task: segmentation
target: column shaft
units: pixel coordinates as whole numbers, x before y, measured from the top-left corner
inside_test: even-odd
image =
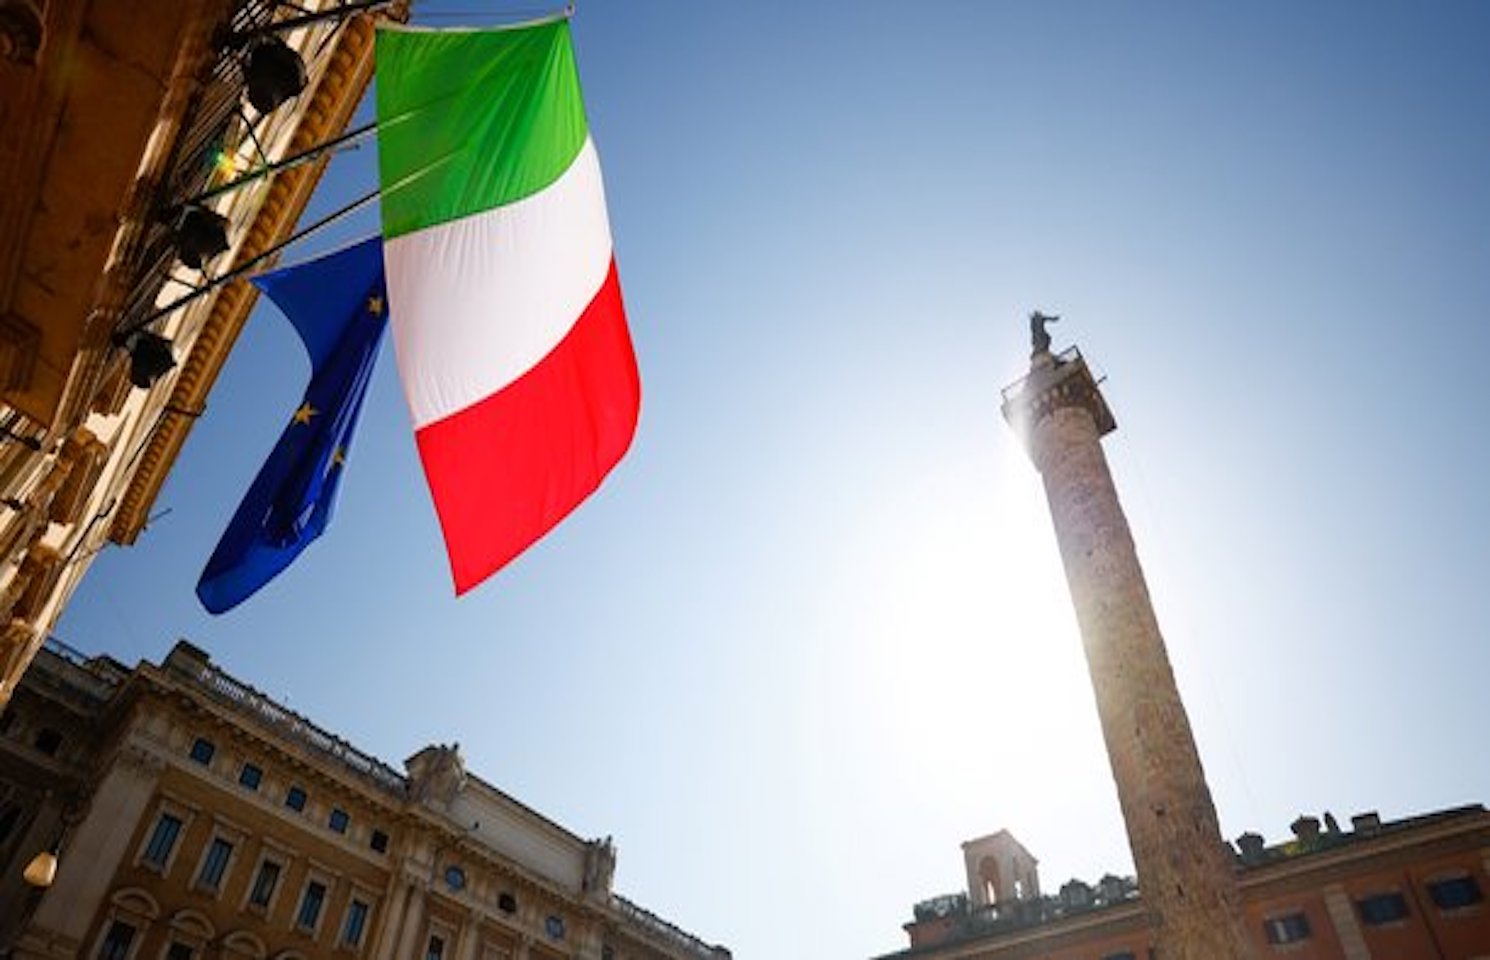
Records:
[[[1216,814],[1133,542],[1100,441],[1116,425],[1084,360],[1075,349],[1056,357],[1037,346],[1027,379],[1004,393],[1003,414],[1023,438],[1043,482],[1072,601],[1080,629],[1102,730],[1157,955],[1162,960],[1250,960],[1254,954],[1245,929],[1231,853],[1222,841]]]

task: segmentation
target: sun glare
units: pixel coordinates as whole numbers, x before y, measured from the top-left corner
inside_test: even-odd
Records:
[[[940,472],[926,475],[881,506],[863,528],[861,541],[847,544],[839,576],[853,579],[833,588],[839,596],[851,593],[853,655],[840,664],[841,691],[857,701],[843,706],[865,719],[878,761],[935,784],[968,764],[970,744],[975,746],[979,764],[1060,788],[1070,753],[1058,748],[1061,723],[1074,710],[1090,710],[1090,690],[1042,492],[1028,465],[1010,456],[996,465],[996,483],[988,485],[986,464],[952,464]],[[1043,732],[1055,728],[1056,750]]]

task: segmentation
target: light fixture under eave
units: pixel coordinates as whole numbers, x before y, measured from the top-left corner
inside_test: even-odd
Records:
[[[57,853],[53,850],[44,850],[36,855],[24,868],[23,875],[25,882],[31,886],[44,889],[50,887],[54,880],[58,864]]]
[[[305,65],[300,55],[279,38],[271,36],[260,40],[250,48],[243,67],[248,100],[261,115],[266,115],[302,91],[308,81]]]
[[[150,388],[156,380],[176,366],[171,340],[149,331],[141,331],[135,335],[128,349],[130,356],[130,380],[134,386],[144,389]]]
[[[178,258],[188,267],[199,270],[214,257],[228,249],[228,221],[226,217],[203,207],[192,205],[183,211],[175,229],[175,239]]]

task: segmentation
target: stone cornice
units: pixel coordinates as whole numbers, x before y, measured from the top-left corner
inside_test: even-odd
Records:
[[[1367,871],[1399,869],[1467,850],[1490,851],[1490,814],[1482,809],[1469,808],[1446,816],[1436,822],[1394,826],[1374,836],[1355,837],[1339,846],[1298,854],[1248,867],[1239,874],[1240,887],[1254,895],[1275,896],[1297,891],[1317,891],[1328,876],[1345,877]]]
[[[352,18],[340,32],[324,74],[304,108],[286,153],[303,151],[344,131],[372,77],[374,24],[379,15],[362,15]],[[242,278],[226,285],[218,294],[175,383],[169,404],[176,409],[201,410],[256,300],[256,289]],[[193,425],[193,417],[164,417],[154,429],[119,505],[110,530],[110,540],[125,545],[133,543],[144,526],[150,510]],[[307,205],[329,158],[325,155],[317,161],[277,174],[237,253],[234,265],[246,262],[289,236]],[[402,19],[406,14],[406,4],[397,4],[385,14]]]

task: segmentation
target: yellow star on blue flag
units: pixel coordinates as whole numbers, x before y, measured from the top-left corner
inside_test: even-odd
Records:
[[[322,533],[329,522],[355,427],[387,324],[381,238],[376,237],[320,258],[253,278],[255,283],[279,306],[300,335],[311,361],[312,377],[303,397],[225,530],[197,585],[198,597],[209,612],[222,613],[242,602],[287,568],[306,546]]]

